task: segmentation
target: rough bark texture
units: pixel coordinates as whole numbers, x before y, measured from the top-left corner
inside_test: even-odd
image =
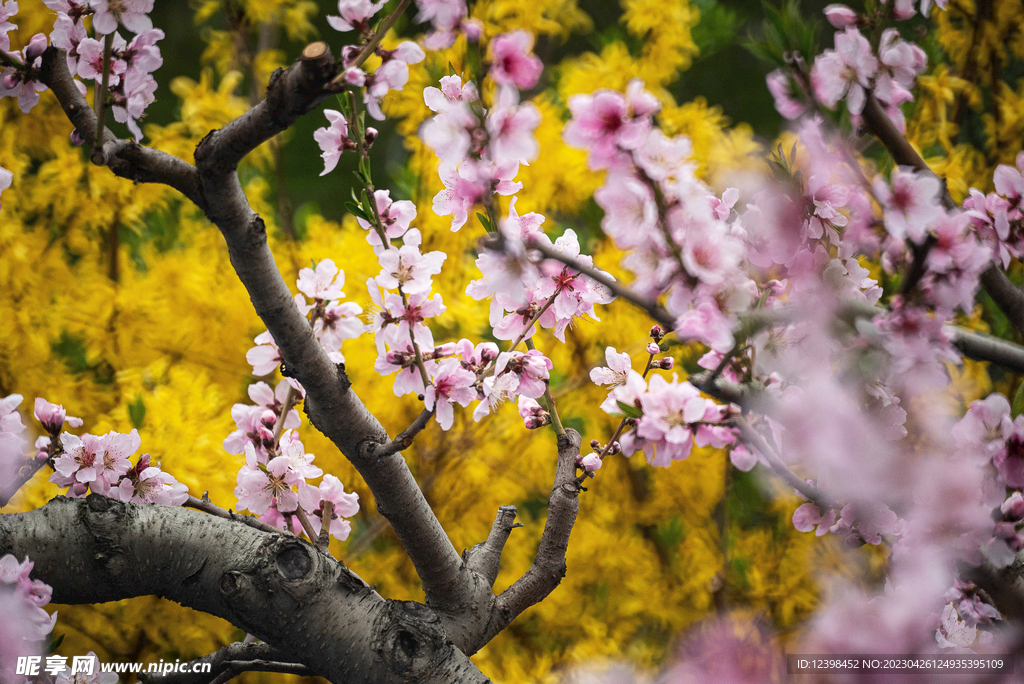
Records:
[[[291,535],[265,533],[243,524],[176,507],[127,504],[93,494],[83,501],[58,497],[39,510],[0,517],[0,554],[30,555],[35,564],[33,575],[54,587],[53,600],[60,603],[96,603],[143,595],[157,595],[226,619],[334,682],[353,684],[364,682],[487,682],[487,678],[450,642],[435,613],[418,603],[385,600],[344,565],[316,551],[311,545]]]

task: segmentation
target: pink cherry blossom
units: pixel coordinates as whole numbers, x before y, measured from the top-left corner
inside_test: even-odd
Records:
[[[58,13],[50,38],[51,44],[65,50],[68,67],[71,74],[76,74],[78,69],[78,48],[81,42],[88,38],[88,32],[82,20],[73,21],[66,13]],[[2,48],[2,38],[0,38],[0,48]]]
[[[636,434],[646,440],[644,447],[649,462],[656,466],[668,466],[672,461],[688,458],[693,444],[693,433],[690,426],[703,418],[709,401],[700,396],[700,392],[688,382],[679,382],[674,378],[670,384],[663,376],[655,374],[650,379],[647,391],[641,399],[643,415],[636,428]]]
[[[19,8],[17,0],[7,0],[4,2],[0,2],[0,50],[6,51],[10,51],[10,40],[8,32],[17,28],[17,25],[9,21],[14,16],[17,14]]]
[[[245,448],[246,462],[238,473],[235,495],[238,499],[238,510],[245,509],[262,516],[272,504],[282,513],[295,511],[298,506],[298,498],[292,487],[303,481],[301,477],[289,468],[290,463],[287,456],[279,456],[272,459],[265,465],[258,463],[254,448],[249,443]]]
[[[344,340],[357,338],[369,329],[361,318],[364,309],[354,302],[332,302],[325,307],[322,314],[316,321],[313,328],[314,333],[324,349],[329,352],[337,352],[341,347]]]
[[[607,367],[597,367],[591,370],[590,375],[591,381],[599,385],[608,385],[612,388],[625,384],[631,369],[631,361],[628,353],[618,353],[614,347],[608,346],[605,351]]]
[[[817,526],[816,536],[822,536],[828,533],[830,528],[835,521],[836,513],[834,509],[829,509],[823,514],[815,504],[811,503],[806,503],[798,507],[794,513],[792,519],[793,524],[796,529],[801,532],[808,532],[812,530]]]
[[[453,404],[457,403],[464,407],[477,398],[474,386],[477,379],[476,374],[463,368],[458,359],[447,359],[439,363],[430,386],[426,387],[424,394],[424,401],[426,410],[435,410],[436,419],[442,429],[446,431],[451,428],[454,419]]]
[[[40,397],[37,397],[34,405],[34,414],[46,431],[52,435],[58,435],[63,427],[65,421],[72,427],[81,427],[83,424],[83,419],[71,416],[67,416],[63,406],[51,403]]]
[[[518,400],[519,415],[524,419],[524,426],[528,429],[536,429],[544,426],[550,424],[550,413],[538,404],[537,400],[523,395],[519,395]]]
[[[787,119],[797,119],[807,111],[807,105],[798,99],[800,94],[794,88],[793,77],[784,69],[779,68],[769,73],[766,77],[766,86],[773,97],[776,110]]]
[[[0,195],[2,195],[3,191],[9,188],[13,181],[13,173],[6,169],[0,166]],[[2,202],[0,202],[0,208],[2,208]]]
[[[327,20],[331,27],[338,31],[345,32],[355,30],[365,32],[370,30],[369,21],[385,4],[386,0],[374,3],[369,0],[338,0],[338,9],[340,16],[327,15]]]
[[[358,494],[354,492],[345,492],[343,485],[337,477],[326,474],[318,487],[305,484],[299,484],[299,499],[301,507],[308,513],[309,521],[315,532],[319,534],[322,526],[323,510],[323,501],[330,501],[333,505],[333,510],[330,528],[330,535],[341,541],[346,540],[351,532],[351,524],[342,518],[354,516],[359,511]]]
[[[941,183],[935,176],[905,168],[897,167],[892,173],[889,183],[879,178],[874,184],[875,193],[885,208],[885,226],[890,235],[899,240],[907,239],[919,244],[924,240],[931,223],[939,219],[943,212],[938,200],[942,189]]]
[[[515,391],[518,386],[519,378],[515,373],[505,373],[484,378],[481,389],[483,394],[482,399],[475,409],[473,415],[474,422],[478,422],[481,418],[497,408],[501,403],[513,399],[516,395]]]
[[[630,107],[631,103],[623,94],[602,88],[591,95],[573,95],[568,102],[572,117],[563,130],[563,138],[570,146],[589,150],[588,166],[594,170],[611,167],[622,168],[629,165],[629,158],[625,151],[636,149],[645,142],[651,127],[650,115],[638,114]]]
[[[816,58],[811,73],[811,81],[814,93],[818,100],[827,107],[834,108],[842,98],[847,98],[847,106],[852,115],[860,115],[865,102],[866,91],[878,67],[878,61],[872,52],[870,42],[855,28],[851,26],[835,34],[835,49],[825,51]]]
[[[122,501],[140,504],[155,504],[179,506],[186,502],[189,495],[187,486],[179,482],[171,475],[161,470],[159,466],[150,465],[150,454],[144,454],[134,468],[128,471],[117,487],[111,490],[111,495]]]
[[[517,394],[535,399],[543,395],[547,387],[546,381],[549,377],[549,372],[553,367],[552,361],[544,356],[539,350],[533,349],[525,353],[521,352],[506,352],[499,354],[495,367],[495,376],[500,376],[505,373],[512,374],[517,378],[517,382],[511,389]]]
[[[470,208],[482,200],[492,189],[492,171],[499,171],[482,162],[466,160],[457,167],[443,162],[439,170],[444,187],[433,199],[433,210],[439,216],[453,216],[451,227],[453,232],[457,232],[467,222]],[[517,170],[519,163],[514,163]]]
[[[830,4],[825,7],[823,11],[828,21],[834,28],[841,29],[856,25],[859,20],[859,15],[847,6],[840,4]]]
[[[401,200],[393,201],[390,197],[390,190],[375,190],[374,197],[378,215],[384,228],[385,236],[389,240],[402,237],[409,230],[411,222],[416,218],[417,212],[415,204],[408,200]],[[364,219],[357,217],[357,222],[363,229],[368,230],[367,240],[374,248],[377,253],[382,245],[380,237],[372,224]]]
[[[446,111],[450,108],[457,107],[459,102],[471,103],[479,99],[479,93],[474,83],[470,80],[463,84],[460,75],[451,75],[440,78],[440,88],[428,87],[424,88],[424,102],[433,111],[439,113]]]
[[[153,10],[154,0],[90,0],[90,4],[94,11],[93,20],[93,27],[97,34],[110,34],[116,30],[119,23],[132,32],[137,34],[153,29],[152,21],[147,14]]]
[[[490,76],[500,86],[514,86],[524,90],[535,86],[543,69],[543,64],[537,56],[532,54],[534,35],[526,30],[519,30],[497,36],[490,42],[491,61]]]
[[[450,31],[456,27],[467,13],[466,5],[464,0],[416,0],[419,8],[419,13],[416,18],[417,23],[430,21],[437,31]]]
[[[403,343],[394,345],[393,349],[386,351],[380,350],[374,366],[375,370],[382,375],[389,375],[397,371],[393,389],[396,396],[402,396],[406,394],[425,394],[426,388],[423,382],[422,376],[415,362],[416,356],[411,340]],[[429,375],[436,366],[436,361],[425,360],[424,365]],[[433,345],[420,348],[421,356],[430,353]]]
[[[255,337],[256,346],[250,349],[246,355],[246,359],[253,367],[253,373],[257,376],[265,376],[274,372],[283,361],[283,357],[271,334],[267,331]]]
[[[490,137],[490,148],[491,156],[498,164],[505,164],[510,162],[527,163],[534,161],[539,153],[539,145],[534,135],[534,131],[541,122],[541,113],[532,102],[518,104],[518,93],[513,88],[501,88],[495,108],[488,114],[486,126]]]
[[[342,290],[345,278],[344,272],[339,270],[332,259],[324,259],[317,264],[315,270],[310,268],[304,268],[300,270],[297,285],[299,291],[318,302],[340,299],[345,296]]]
[[[686,311],[678,317],[674,330],[680,339],[695,339],[706,344],[716,351],[725,353],[730,349],[734,343],[732,325],[722,313],[714,302],[707,301],[702,303],[694,309]]]
[[[439,250],[423,254],[419,251],[420,239],[419,230],[413,229],[405,234],[403,246],[399,248],[393,246],[381,252],[378,256],[382,271],[376,278],[377,285],[385,289],[400,289],[407,295],[428,294],[432,288],[432,275],[438,274],[447,255]]]
[[[318,128],[314,133],[314,139],[320,147],[325,166],[320,175],[325,175],[335,169],[347,143],[351,146],[348,136],[347,120],[341,112],[331,109],[325,109],[324,113],[330,123],[329,127]]]

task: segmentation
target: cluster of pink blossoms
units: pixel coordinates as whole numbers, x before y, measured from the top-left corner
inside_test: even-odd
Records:
[[[433,210],[440,216],[452,216],[452,230],[457,231],[467,222],[470,208],[479,203],[493,202],[493,194],[508,196],[520,191],[522,184],[514,181],[520,165],[536,160],[540,150],[533,133],[540,122],[540,112],[532,102],[520,102],[518,88],[528,89],[537,84],[543,66],[532,52],[533,36],[524,30],[496,36],[489,45],[492,58],[489,75],[499,88],[493,108],[485,109],[480,102],[478,89],[473,82],[464,83],[458,75],[442,77],[439,88],[429,87],[424,90],[425,104],[437,114],[422,126],[421,135],[425,143],[435,151],[441,161],[439,173],[445,188],[434,197]]]
[[[82,419],[67,415],[64,408],[40,398],[35,399],[34,414],[47,434],[37,438],[31,457],[24,456],[27,441],[21,434],[26,430],[15,410],[22,400],[21,395],[11,395],[0,401],[0,475],[5,482],[14,481],[18,471],[32,461],[50,462],[55,471],[48,479],[59,486],[68,488],[66,496],[80,498],[90,491],[130,503],[157,503],[167,505],[180,505],[188,499],[188,488],[158,466],[151,465],[149,454],[143,454],[133,467],[129,459],[142,446],[137,429],[125,434],[112,431],[102,436],[84,434],[80,436],[64,431],[65,424],[77,428],[83,425]]]
[[[786,118],[796,119],[813,107],[812,100],[833,110],[844,98],[855,123],[859,122],[869,93],[873,95],[899,130],[903,131],[906,125],[900,105],[914,100],[911,89],[917,76],[925,70],[927,62],[925,52],[912,42],[903,40],[897,28],[891,27],[883,31],[876,51],[858,28],[869,21],[846,6],[833,4],[825,8],[825,14],[831,24],[840,31],[835,34],[834,49],[826,50],[816,57],[810,72],[806,69],[803,56],[796,58],[789,68],[776,70],[767,76],[767,85],[775,100],[776,109]],[[912,3],[901,0],[894,9],[894,19],[907,19],[915,13]]]
[[[693,446],[722,448],[737,442],[737,430],[723,424],[731,414],[731,409],[702,396],[699,390],[687,381],[680,382],[674,373],[670,382],[660,375],[654,375],[647,379],[632,368],[629,355],[608,347],[606,351],[607,366],[591,370],[591,380],[597,384],[611,386],[611,391],[600,407],[607,413],[631,419],[633,429],[623,433],[619,446],[626,457],[642,449],[650,465],[666,467],[689,456]],[[600,460],[584,458],[581,464],[589,470],[600,468]],[[661,351],[654,343],[648,351],[653,356]],[[670,356],[668,364],[648,366],[668,369],[672,367]]]
[[[19,657],[37,655],[41,649],[43,642],[51,632],[56,622],[57,612],[49,614],[43,609],[51,600],[52,588],[40,580],[31,580],[30,574],[35,564],[26,557],[20,564],[14,555],[8,554],[0,557],[0,613],[4,618],[0,624],[0,681],[15,681],[14,666]]]
[[[1024,253],[1024,208],[1021,203],[1024,196],[1024,151],[1017,155],[1014,167],[1003,164],[998,166],[993,176],[995,191],[987,195],[972,187],[969,196],[965,199],[963,205],[974,229],[983,241],[992,248],[1003,267],[1008,268],[1011,258],[1020,258]]]
[[[164,32],[154,28],[147,14],[153,7],[153,0],[127,0],[115,3],[104,0],[76,3],[70,0],[45,0],[45,4],[58,14],[49,38],[50,45],[66,50],[68,67],[72,75],[87,81],[92,80],[97,92],[103,77],[104,37],[112,36],[112,47],[109,59],[108,93],[114,120],[127,125],[137,140],[141,140],[143,136],[138,124],[149,104],[154,101],[157,84],[151,73],[162,65],[162,57],[156,42],[164,38]],[[41,63],[41,56],[47,47],[47,35],[37,33],[22,51],[13,54],[24,66],[5,68],[0,76],[0,97],[18,97],[21,110],[26,113],[34,107],[45,87],[34,79]],[[15,26],[6,21],[17,9],[17,4],[9,1],[0,11],[0,36]],[[91,15],[96,38],[90,38],[82,18]],[[129,44],[117,31],[119,24],[136,35]],[[85,84],[75,79],[76,86],[85,95]],[[4,47],[5,35],[0,40],[0,49],[9,50],[9,43]],[[6,6],[12,6],[13,11],[5,10]],[[83,142],[73,135],[77,143]]]
[[[377,120],[384,120],[380,107],[381,99],[392,90],[400,91],[408,81],[409,75],[408,65],[418,63],[426,57],[423,49],[414,42],[403,41],[393,51],[377,47],[375,53],[381,57],[383,63],[373,72],[368,74],[353,62],[362,49],[360,45],[349,45],[342,49],[342,62],[344,69],[344,79],[347,85],[364,88],[364,102],[370,115]],[[358,31],[364,38],[373,34],[369,22],[385,4],[384,0],[373,2],[369,0],[338,0],[339,16],[329,15],[327,19],[332,28],[341,32]],[[324,144],[318,139],[323,149]]]
[[[284,378],[273,389],[262,380],[249,386],[248,394],[253,404],[235,404],[230,411],[237,428],[225,438],[223,445],[228,454],[245,454],[245,462],[238,473],[235,494],[238,499],[238,508],[251,511],[270,524],[299,533],[304,530],[300,518],[305,516],[315,535],[320,533],[327,501],[333,505],[329,534],[341,540],[347,539],[352,526],[345,519],[358,512],[358,494],[345,492],[341,482],[313,464],[314,455],[306,452],[296,430],[302,425],[295,404],[306,396],[301,384],[292,378]],[[357,338],[368,330],[361,318],[362,308],[355,303],[342,301],[345,276],[330,259],[324,259],[313,268],[300,269],[295,305],[303,315],[308,316],[314,335],[330,359],[337,363],[345,362],[341,349],[344,340]],[[255,338],[257,344],[246,355],[255,376],[270,376],[281,364],[284,358],[268,330]],[[322,476],[320,485],[312,485],[306,480]]]

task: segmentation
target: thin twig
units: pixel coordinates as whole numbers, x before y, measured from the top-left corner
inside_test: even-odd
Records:
[[[385,35],[391,28],[397,20],[410,4],[412,0],[402,0],[392,14],[385,18],[371,39],[363,48],[349,65],[342,65],[346,68],[360,67],[376,49]],[[340,85],[344,80],[344,70],[334,78],[332,82],[333,85]]]
[[[558,435],[561,436],[565,434],[565,430],[559,417],[555,403],[550,391],[550,382],[546,379],[544,382],[545,387],[544,396],[547,403],[552,425]],[[531,339],[526,339],[526,345],[529,350],[536,349]]]
[[[378,458],[390,455],[401,451],[411,446],[414,439],[425,427],[430,418],[434,415],[434,410],[423,409],[411,425],[393,440],[383,445],[377,450],[376,454]]]
[[[316,548],[325,554],[329,553],[330,528],[333,519],[334,503],[329,500],[324,500],[322,503],[323,508],[321,516],[321,529],[315,543]]]
[[[183,506],[202,511],[215,516],[231,520],[237,520],[262,531],[277,534],[284,534],[289,532],[275,527],[265,522],[254,516],[239,513],[221,508],[211,503],[204,493],[204,499],[199,499],[190,495]]]
[[[663,325],[669,330],[673,329],[675,320],[663,307],[633,292],[607,275],[592,267],[584,265],[541,242],[531,241],[526,244],[527,248],[541,253],[544,257],[558,261],[565,264],[609,289],[614,294],[645,310],[659,323]]]
[[[756,448],[762,455],[774,471],[823,512],[830,509],[840,509],[840,505],[834,502],[816,487],[808,483],[793,472],[787,464],[780,458],[762,435],[742,416],[733,416],[732,421],[742,432],[746,441]]]
[[[104,165],[106,160],[103,151],[105,124],[107,112],[106,101],[108,94],[109,79],[111,67],[110,63],[114,33],[105,35],[104,44],[102,79],[99,90],[95,95],[95,109],[97,121],[93,148],[91,154],[91,161],[97,165]]]

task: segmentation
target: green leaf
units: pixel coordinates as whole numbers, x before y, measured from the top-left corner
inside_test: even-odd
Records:
[[[449,60],[448,67],[448,74],[449,76],[453,76],[457,73],[452,63]]]
[[[143,426],[144,420],[146,413],[146,407],[142,396],[140,395],[132,402],[128,404],[128,409],[129,417],[133,425],[137,429],[141,429]]]
[[[477,216],[484,228],[490,233],[492,229],[491,224],[487,216],[481,213],[477,212],[476,216]]]
[[[1024,411],[1024,382],[1022,382],[1017,391],[1014,398],[1011,409],[1011,417],[1015,419],[1020,414]]]
[[[56,652],[56,651],[64,640],[65,634],[61,634],[56,636],[52,636],[49,640],[44,650],[44,655],[50,655]]]
[[[641,410],[636,407],[617,400],[616,402],[622,413],[628,417],[635,418],[641,418],[643,414]]]
[[[366,215],[362,207],[354,202],[346,202],[345,205],[349,212],[363,219],[369,221],[370,219]]]

